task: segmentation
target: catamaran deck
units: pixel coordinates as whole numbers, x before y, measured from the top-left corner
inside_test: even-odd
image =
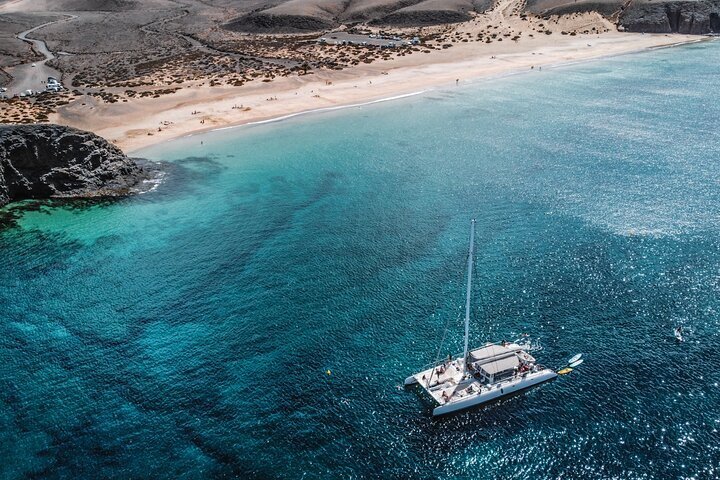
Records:
[[[405,384],[417,383],[441,406],[435,409],[435,414],[447,413],[474,405],[487,402],[548,380],[556,376],[555,372],[537,364],[534,358],[518,343],[506,343],[504,344],[489,344],[469,352],[467,373],[466,374],[462,358],[454,359],[450,358],[433,366],[406,379]]]

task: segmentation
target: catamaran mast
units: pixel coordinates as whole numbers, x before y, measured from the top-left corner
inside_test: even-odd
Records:
[[[474,247],[475,225],[475,219],[471,219],[471,226],[470,243],[468,261],[468,276],[466,297],[465,320],[464,351],[463,360],[463,365],[464,373],[468,372],[467,371],[468,346],[469,334],[470,310],[471,293],[472,271]]]

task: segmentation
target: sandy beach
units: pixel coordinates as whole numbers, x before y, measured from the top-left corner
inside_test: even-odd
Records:
[[[551,35],[523,35],[519,41],[484,43],[457,43],[448,49],[397,57],[389,61],[381,60],[340,71],[317,69],[310,75],[296,75],[274,79],[270,82],[252,82],[241,87],[197,85],[181,89],[176,93],[155,98],[137,98],[125,103],[104,103],[89,97],[61,108],[51,121],[93,131],[115,143],[127,152],[133,152],[149,145],[197,132],[285,117],[306,112],[365,103],[441,88],[451,88],[482,79],[523,72],[541,75],[543,68],[701,40],[699,36],[625,33],[618,32],[605,20],[594,13],[550,20],[556,33]],[[560,29],[583,25],[608,25],[609,32],[572,36],[559,34]],[[491,19],[461,25],[458,30],[465,34],[473,34],[473,29],[486,28]]]

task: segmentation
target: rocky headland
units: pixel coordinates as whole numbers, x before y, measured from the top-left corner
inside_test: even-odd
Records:
[[[45,124],[41,125],[10,125],[0,126],[0,206],[16,200],[58,198],[81,198],[126,195],[148,175],[147,170],[125,155],[121,150],[95,134],[69,127]]]
[[[528,0],[526,10],[532,13],[546,16],[551,15],[568,15],[585,12],[595,11],[616,23],[619,30],[628,32],[703,35],[720,33],[720,0],[553,0]]]
[[[720,33],[720,0],[693,0],[660,2],[649,0],[645,1],[636,1],[621,15],[619,24],[627,31],[653,33],[709,34],[714,33]]]

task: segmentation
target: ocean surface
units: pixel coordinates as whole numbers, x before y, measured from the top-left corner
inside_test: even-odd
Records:
[[[720,42],[710,42],[533,72],[435,91],[411,98],[188,137],[140,153],[163,164],[164,178],[153,192],[112,202],[22,203],[5,209],[0,243],[0,479],[349,478],[446,479],[719,478],[720,467]],[[435,358],[444,335],[442,355],[462,351],[465,264],[470,218],[478,221],[471,345],[531,334],[544,348],[536,355],[543,364],[559,368],[574,353],[584,352],[586,362],[569,375],[499,404],[433,420],[430,403],[416,390],[401,387],[404,378]],[[675,342],[674,326],[684,325],[686,342]]]

